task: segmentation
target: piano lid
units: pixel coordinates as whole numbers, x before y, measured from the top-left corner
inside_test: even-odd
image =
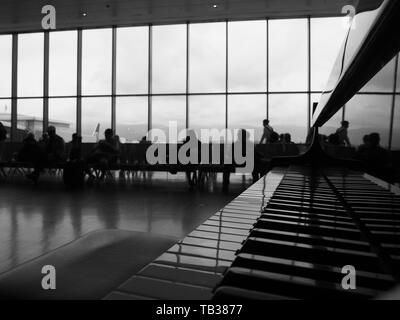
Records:
[[[348,28],[347,34],[330,76],[327,86],[313,115],[313,126],[321,127],[370,80],[379,70],[399,52],[400,48],[400,38],[399,34],[400,26],[400,1],[392,0],[385,0],[380,7],[374,10],[364,12],[356,14]]]

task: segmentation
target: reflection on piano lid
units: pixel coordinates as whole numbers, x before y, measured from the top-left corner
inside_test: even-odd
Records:
[[[320,101],[313,114],[313,125],[317,127],[321,127],[347,102],[388,62],[400,51],[400,39],[399,35],[400,25],[400,2],[396,0],[385,0],[379,8],[369,12],[363,12],[356,15],[353,21],[356,25],[350,26],[347,35],[332,71],[326,88],[321,97]]]

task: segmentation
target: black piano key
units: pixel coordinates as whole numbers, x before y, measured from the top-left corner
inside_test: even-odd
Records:
[[[318,264],[301,261],[301,257],[295,260],[290,260],[288,259],[242,253],[238,254],[237,258],[231,266],[270,272],[278,272],[312,279],[314,280],[331,282],[336,283],[340,283],[344,276],[341,267],[325,264]],[[366,288],[375,289],[384,291],[390,289],[394,280],[392,276],[378,273],[374,273],[358,270],[357,275],[357,284]]]
[[[221,286],[229,286],[262,292],[266,292],[270,294],[289,296],[289,297],[306,299],[337,298],[349,299],[370,298],[374,296],[378,292],[359,287],[355,290],[348,291],[343,289],[340,283],[335,283],[323,281],[318,281],[307,278],[295,276],[277,272],[276,273],[242,268],[233,267],[228,270],[221,283]]]
[[[381,272],[382,270],[379,261],[374,253],[358,251],[344,249],[315,246],[292,242],[261,238],[257,238],[249,237],[246,241],[239,253],[245,253],[261,255],[265,254],[265,255],[283,258],[288,258],[293,260],[300,259],[308,262],[322,264],[330,264],[336,266],[354,265],[356,269],[373,272]]]

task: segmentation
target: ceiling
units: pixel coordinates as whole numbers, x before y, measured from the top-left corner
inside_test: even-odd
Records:
[[[0,33],[41,31],[41,21],[44,16],[41,12],[43,6],[49,4],[55,7],[57,13],[56,17],[57,29],[86,28],[121,25],[162,24],[205,21],[256,19],[268,17],[272,18],[310,16],[329,16],[341,14],[342,7],[350,4],[358,7],[357,12],[377,7],[383,0],[69,0],[68,0],[0,0]]]

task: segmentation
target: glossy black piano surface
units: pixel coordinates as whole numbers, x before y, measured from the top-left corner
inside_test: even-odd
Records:
[[[334,168],[312,173],[304,167],[290,167],[273,170],[166,252],[108,296],[108,299],[124,298],[187,299],[254,299],[365,298],[374,298],[389,290],[399,282],[400,258],[400,193],[396,188],[389,190],[382,181],[354,171]],[[347,265],[353,265],[356,271],[356,290],[342,288],[342,268]]]

